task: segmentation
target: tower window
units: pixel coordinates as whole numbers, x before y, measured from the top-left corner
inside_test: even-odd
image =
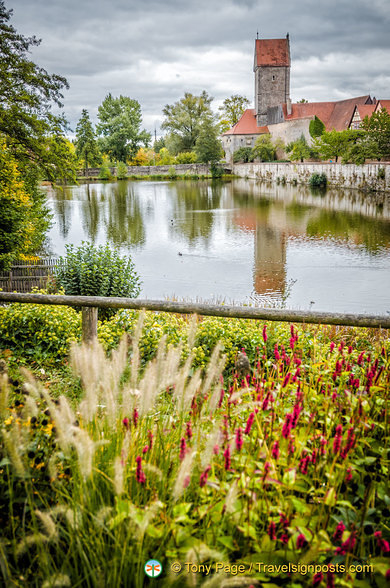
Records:
[[[275,81],[276,77],[275,75],[272,75],[272,81]]]

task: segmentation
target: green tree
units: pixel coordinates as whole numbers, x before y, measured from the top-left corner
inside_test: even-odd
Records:
[[[88,169],[89,165],[96,165],[101,163],[102,158],[99,150],[95,133],[87,110],[83,108],[81,116],[77,124],[76,131],[76,154],[78,158],[84,161],[85,167],[85,175],[88,175]]]
[[[68,127],[63,115],[53,114],[52,109],[53,104],[60,108],[62,107],[63,89],[68,87],[66,79],[58,75],[51,75],[28,58],[30,48],[38,46],[41,42],[34,36],[28,38],[19,34],[9,22],[13,11],[5,9],[4,1],[0,0],[0,133],[5,137],[8,146],[17,160],[25,166],[32,164],[39,167],[44,176],[50,180],[55,180],[59,178],[74,177],[76,168],[75,161],[64,134]]]
[[[156,154],[160,152],[161,149],[165,147],[165,137],[160,137],[154,141],[153,148],[153,149]]]
[[[333,131],[325,132],[313,143],[313,148],[318,151],[322,159],[334,159],[336,163],[341,156],[344,161],[348,161],[351,150],[362,137],[362,132],[359,130],[351,130],[337,131],[333,129]]]
[[[365,116],[360,128],[366,132],[367,142],[367,156],[371,158],[379,159],[390,157],[390,115],[385,107],[382,109],[373,113],[370,118]]]
[[[314,138],[320,137],[325,130],[325,124],[315,115],[314,119],[310,121],[309,128],[309,132],[312,138],[316,139]]]
[[[218,108],[221,112],[220,119],[220,129],[221,133],[225,132],[232,127],[239,121],[245,110],[249,106],[250,102],[246,97],[236,94],[224,100],[223,104]]]
[[[276,145],[272,142],[270,134],[261,134],[256,140],[255,145],[252,150],[253,158],[264,162],[268,161],[272,161],[276,159],[276,152],[279,145]]]
[[[234,152],[233,157],[233,161],[234,163],[238,163],[242,162],[243,163],[252,162],[254,158],[253,148],[249,147],[240,147]]]
[[[299,161],[303,162],[304,160],[314,156],[315,152],[308,146],[305,136],[302,133],[299,139],[290,143],[286,147],[286,153],[289,153],[291,161]]]
[[[34,200],[35,180],[29,175],[27,183],[20,172],[17,160],[7,147],[4,138],[0,138],[0,270],[8,269],[15,257],[34,254],[42,245],[47,227],[50,223],[50,217],[46,214],[41,214],[46,210],[38,195]]]
[[[169,136],[166,139],[167,148],[175,155],[180,152],[189,151],[194,149],[202,124],[207,117],[212,117],[212,113],[210,105],[213,99],[204,90],[199,97],[189,93],[185,93],[184,97],[172,105],[166,105],[163,110],[165,119],[161,127],[169,132]]]
[[[101,138],[99,142],[102,152],[108,154],[112,159],[124,162],[135,156],[138,150],[141,145],[148,146],[151,139],[151,134],[141,129],[142,118],[140,105],[138,101],[122,95],[115,99],[110,92],[98,109],[98,117],[100,122],[97,126],[97,131]]]
[[[218,128],[211,117],[205,118],[201,127],[199,133],[195,146],[195,151],[198,161],[204,163],[210,163],[214,169],[216,163],[220,160],[223,154],[222,146],[220,141],[218,138]]]

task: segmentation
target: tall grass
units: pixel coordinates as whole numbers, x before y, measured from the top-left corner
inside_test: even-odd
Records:
[[[334,585],[355,586],[384,585],[389,562],[390,516],[389,466],[390,462],[388,342],[377,341],[375,351],[358,351],[352,345],[334,345],[314,336],[310,348],[301,346],[301,332],[292,326],[288,345],[267,349],[267,329],[263,328],[263,343],[247,374],[223,379],[225,358],[217,346],[205,371],[196,368],[181,347],[168,346],[162,337],[155,358],[141,368],[139,346],[143,320],[133,334],[131,350],[124,339],[108,358],[99,344],[72,347],[70,361],[75,374],[80,378],[84,392],[82,399],[72,403],[65,395],[55,400],[48,389],[26,372],[24,382],[9,382],[5,369],[0,376],[1,395],[0,516],[1,521],[0,568],[5,586],[146,586],[154,582],[166,586],[228,586],[229,574],[227,570],[210,575],[189,573],[183,563],[243,563],[246,567],[237,585]],[[299,565],[326,564],[331,571],[308,574],[258,570],[256,562]],[[332,572],[336,563],[348,566],[353,562],[372,563],[374,571],[371,575]],[[161,560],[164,570],[161,578],[149,581],[144,572],[144,563],[151,558]],[[169,570],[172,561],[183,562],[180,574]],[[187,340],[193,341],[196,335],[191,327]]]

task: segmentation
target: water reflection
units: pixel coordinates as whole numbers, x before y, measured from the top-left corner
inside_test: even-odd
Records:
[[[122,182],[69,187],[62,191],[48,190],[48,198],[54,214],[56,224],[50,233],[55,254],[63,254],[65,243],[79,243],[84,239],[97,244],[107,242],[132,255],[144,281],[144,295],[151,297],[173,296],[177,297],[245,301],[282,300],[288,295],[287,305],[293,307],[310,307],[322,310],[386,312],[390,307],[387,293],[390,287],[390,203],[383,195],[372,196],[354,191],[329,190],[324,194],[314,194],[306,187],[280,186],[235,179],[232,183],[191,182]]]

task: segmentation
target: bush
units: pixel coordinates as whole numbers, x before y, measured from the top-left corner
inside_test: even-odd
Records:
[[[177,174],[176,170],[174,166],[171,166],[168,171],[168,177],[173,180],[177,178]]]
[[[193,152],[180,152],[182,153],[178,153],[174,161],[178,164],[187,164],[196,163],[197,161],[197,157],[195,153]]]
[[[243,163],[252,162],[254,158],[253,156],[252,149],[251,147],[241,147],[235,151],[233,155],[233,161],[234,163],[238,163],[242,162]]]
[[[327,184],[327,178],[326,174],[322,173],[322,174],[321,174],[316,173],[312,174],[309,180],[309,184],[311,187],[318,188],[326,188]]]
[[[315,115],[314,119],[310,121],[309,128],[309,132],[312,138],[315,138],[320,137],[325,130],[325,126],[323,122]]]
[[[81,336],[81,316],[74,309],[63,306],[52,306],[25,304],[11,304],[5,307],[0,307],[0,347],[15,350],[18,356],[22,354],[26,359],[33,357],[37,360],[63,360],[69,350],[69,345],[72,340],[79,340]]]
[[[104,162],[100,169],[99,173],[98,178],[104,180],[108,180],[112,179],[112,176],[111,171],[107,163]]]
[[[61,263],[57,272],[57,282],[64,290],[66,295],[101,296],[124,297],[134,298],[139,295],[141,282],[130,257],[121,257],[117,250],[111,250],[108,245],[96,247],[89,243],[84,242],[76,250],[73,245],[66,245],[66,258],[60,258]],[[100,313],[101,317],[112,316],[116,311],[112,309],[101,309]]]
[[[126,179],[128,176],[128,166],[123,162],[119,162],[117,166],[117,179]]]

